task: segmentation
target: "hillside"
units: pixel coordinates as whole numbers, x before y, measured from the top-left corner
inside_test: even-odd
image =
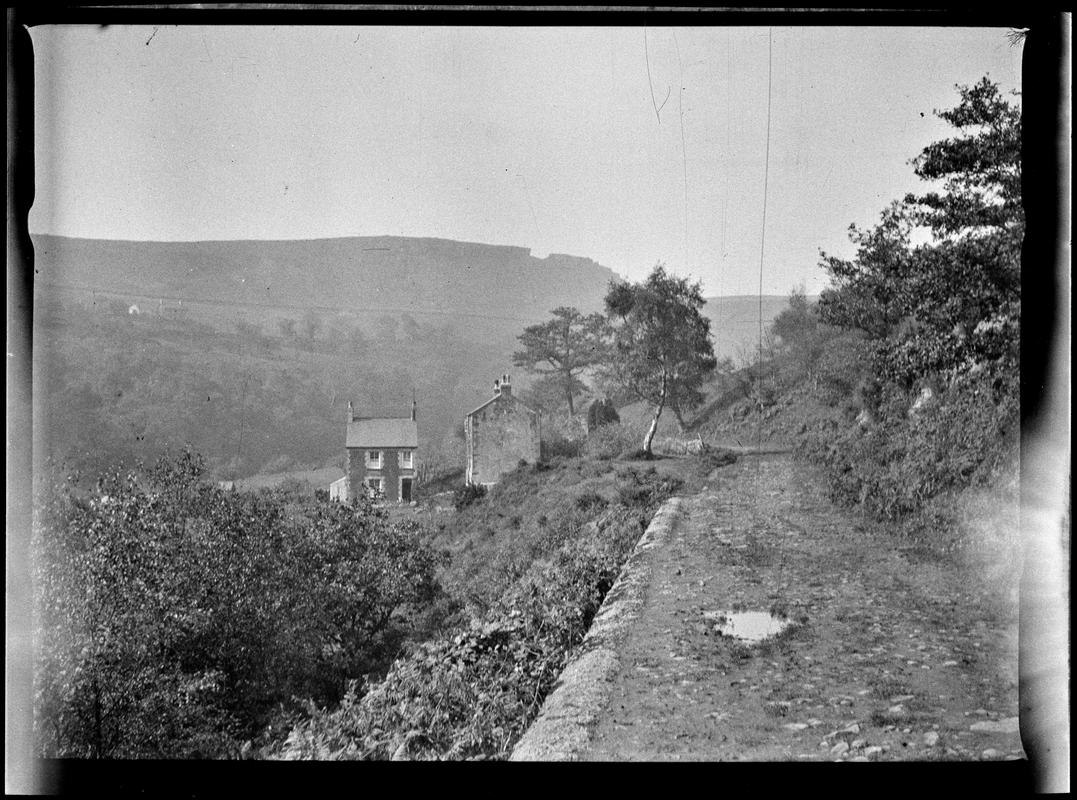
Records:
[[[615,272],[586,258],[553,254],[539,260],[523,248],[427,239],[372,237],[300,241],[147,242],[92,240],[36,235],[35,245],[35,390],[41,453],[91,471],[111,462],[155,455],[188,444],[205,454],[216,477],[228,479],[337,465],[342,453],[344,407],[350,399],[368,415],[408,414],[413,389],[420,405],[420,445],[429,463],[449,468],[462,457],[458,427],[465,412],[487,398],[492,377],[511,370],[519,332],[561,304],[596,311]],[[759,301],[756,297],[722,297],[708,300],[718,354],[737,357],[757,336]],[[763,297],[764,325],[784,306],[785,297]],[[529,376],[518,373],[516,382],[526,390]]]
[[[147,242],[81,239],[36,234],[33,238],[39,283],[87,291],[123,292],[155,298],[233,305],[256,317],[279,311],[315,309],[327,312],[395,312],[416,315],[489,315],[526,320],[541,319],[546,310],[561,305],[576,305],[588,311],[597,309],[613,272],[589,259],[553,253],[542,260],[531,256],[530,249],[427,238],[375,237],[277,241]]]
[[[514,334],[526,324],[543,320],[551,309],[566,304],[587,312],[600,310],[606,289],[617,273],[587,258],[557,253],[536,259],[527,248],[409,237],[358,237],[312,240],[258,241],[151,242],[85,239],[38,234],[32,235],[38,294],[74,299],[85,305],[115,297],[142,304],[140,309],[175,314],[181,309],[187,317],[230,322],[240,318],[268,329],[281,317],[296,318],[312,310],[329,317],[340,315],[370,323],[385,315],[403,315],[440,324],[450,320],[465,320],[477,339]],[[759,298],[753,295],[707,297],[706,315],[711,319],[718,356],[737,356],[738,348],[754,340],[758,332]],[[786,295],[765,295],[762,299],[763,323],[768,325],[788,301]]]

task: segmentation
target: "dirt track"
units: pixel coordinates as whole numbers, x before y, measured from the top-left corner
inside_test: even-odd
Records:
[[[590,732],[589,744],[573,756],[585,760],[990,760],[1024,757],[1017,728],[1017,605],[1007,586],[984,581],[978,572],[912,547],[829,502],[816,473],[785,455],[748,456],[716,472],[703,492],[683,501],[684,510],[665,546],[655,551],[652,577],[640,615],[620,646],[608,701]],[[715,631],[712,611],[776,609],[796,623],[781,634],[751,647]]]

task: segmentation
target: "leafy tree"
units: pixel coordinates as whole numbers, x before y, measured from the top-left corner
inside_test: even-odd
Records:
[[[834,333],[821,323],[814,307],[808,301],[803,287],[798,287],[791,292],[788,307],[782,310],[771,325],[771,332],[779,341],[780,348],[790,355],[796,377],[805,377],[813,387],[817,384],[817,367]]]
[[[907,387],[924,375],[972,368],[977,363],[1003,359],[1016,366],[1020,301],[1020,250],[1025,226],[1020,193],[1021,126],[1019,110],[1005,100],[996,86],[985,78],[972,87],[959,86],[960,102],[954,109],[935,113],[958,129],[960,136],[930,144],[912,163],[919,178],[942,184],[942,188],[907,196],[884,211],[880,224],[868,232],[852,227],[850,237],[859,247],[852,261],[825,256],[823,264],[834,284],[820,299],[820,316],[826,323],[862,330],[873,343],[875,373]],[[918,227],[930,232],[931,241],[913,246],[912,233]]]
[[[579,377],[587,370],[607,360],[609,327],[605,317],[598,313],[583,315],[575,308],[559,307],[553,310],[553,320],[527,327],[518,338],[524,349],[514,353],[513,361],[516,366],[522,366],[534,373],[545,376],[558,387],[567,404],[570,415],[574,415],[574,398],[588,388]]]
[[[652,443],[662,411],[668,403],[681,411],[699,406],[703,399],[701,387],[718,366],[710,336],[710,322],[701,312],[704,302],[700,285],[668,274],[663,265],[658,264],[642,284],[612,283],[605,300],[608,313],[621,321],[613,333],[614,355],[612,369],[618,381],[636,397],[653,405],[653,416],[642,445],[642,451],[650,457]]]
[[[35,671],[35,724],[39,753],[50,757],[213,757],[237,753],[241,742],[255,733],[275,707],[299,696],[331,702],[344,691],[346,680],[384,665],[404,630],[393,620],[400,609],[433,597],[436,559],[412,526],[392,523],[363,499],[350,507],[282,493],[225,492],[203,481],[201,460],[188,454],[136,472],[105,474],[91,497],[62,487],[44,495],[34,522],[34,565],[37,667]]]
[[[818,304],[821,321],[842,328],[820,361],[820,383],[831,405],[842,391],[858,395],[845,411],[867,410],[863,424],[807,441],[805,450],[830,468],[835,496],[860,503],[881,516],[898,518],[923,508],[932,497],[976,483],[990,484],[1017,460],[1021,252],[1025,223],[1021,194],[1021,111],[1001,94],[986,77],[973,86],[958,86],[959,101],[953,109],[935,112],[957,130],[955,135],[929,145],[911,163],[917,175],[931,186],[891,204],[873,230],[850,229],[858,252],[849,261],[824,255],[822,264],[833,280]],[[910,403],[915,390],[930,386],[936,399],[928,406]]]

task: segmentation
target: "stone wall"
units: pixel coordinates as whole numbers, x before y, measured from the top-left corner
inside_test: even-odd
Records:
[[[540,460],[540,428],[537,414],[510,395],[501,395],[488,404],[469,415],[465,429],[469,458],[469,482],[479,484],[496,483],[502,475],[516,468],[522,459],[532,464]]]

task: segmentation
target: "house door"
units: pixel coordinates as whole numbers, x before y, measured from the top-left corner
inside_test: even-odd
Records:
[[[401,479],[400,496],[400,501],[404,503],[410,503],[412,500],[412,488],[413,478],[403,477]]]

